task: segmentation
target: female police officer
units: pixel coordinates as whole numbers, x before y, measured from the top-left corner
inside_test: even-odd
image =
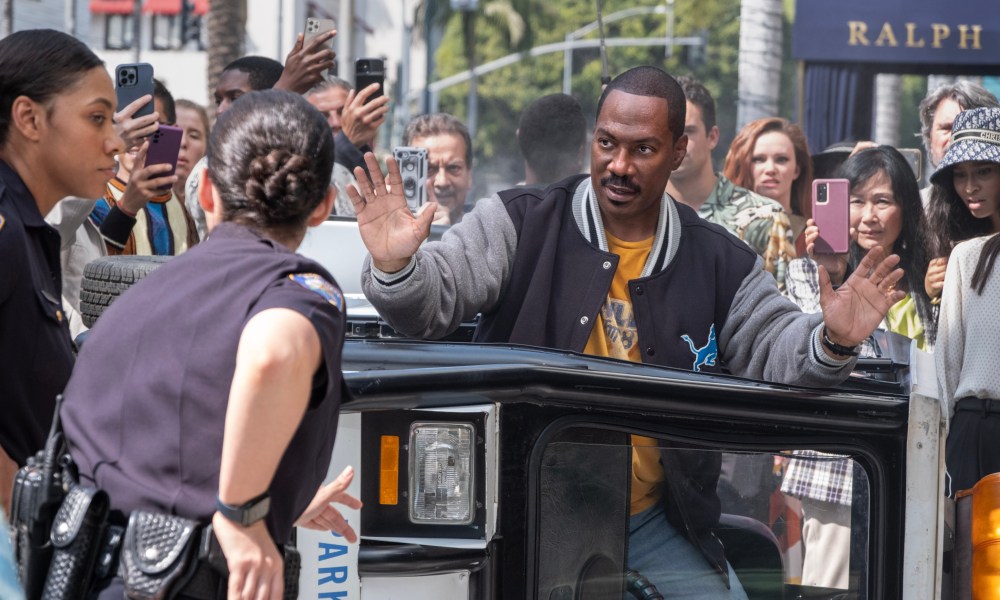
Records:
[[[113,508],[125,515],[137,510],[171,514],[212,524],[229,566],[229,598],[281,598],[283,584],[282,562],[275,545],[288,542],[295,522],[338,531],[352,541],[357,538],[330,503],[337,500],[357,508],[361,504],[344,493],[352,472],[316,492],[328,469],[336,426],[341,386],[340,362],[344,331],[343,297],[330,276],[321,266],[294,253],[308,226],[320,224],[330,212],[334,196],[329,187],[334,144],[324,117],[299,96],[279,91],[247,93],[219,118],[209,142],[207,179],[201,183],[200,200],[213,227],[207,241],[164,265],[124,294],[100,318],[83,347],[66,394],[62,415],[65,433],[82,482],[108,491]],[[100,598],[121,598],[121,580],[104,581]]]
[[[7,504],[15,468],[42,447],[52,418],[55,397],[68,381],[73,362],[71,339],[61,303],[60,237],[42,218],[65,196],[99,197],[114,168],[114,155],[123,150],[123,143],[111,124],[116,99],[112,83],[100,59],[82,43],[69,35],[45,29],[16,32],[0,41],[0,273],[0,396],[4,413],[0,419],[0,503]]]

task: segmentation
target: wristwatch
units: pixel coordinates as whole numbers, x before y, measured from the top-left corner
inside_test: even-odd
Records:
[[[260,495],[239,506],[235,506],[224,503],[217,495],[216,500],[216,510],[224,517],[229,520],[242,526],[247,527],[267,516],[270,509],[270,494],[266,491]]]
[[[829,337],[825,324],[822,330],[821,341],[824,347],[835,354],[840,356],[851,357],[859,355],[858,346],[850,347],[835,343]]]

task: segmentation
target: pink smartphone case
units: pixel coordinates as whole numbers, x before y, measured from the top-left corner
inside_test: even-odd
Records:
[[[820,234],[815,243],[814,252],[818,254],[839,254],[848,252],[849,244],[849,219],[849,182],[845,179],[818,179],[813,181],[812,198],[813,218],[819,228]],[[826,202],[818,202],[817,194],[819,187],[825,184],[827,188]]]

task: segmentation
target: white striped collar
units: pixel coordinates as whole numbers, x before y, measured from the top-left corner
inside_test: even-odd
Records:
[[[681,232],[679,217],[674,200],[665,192],[663,196],[653,246],[640,276],[645,277],[664,270],[675,257],[679,247]],[[573,213],[580,232],[590,243],[604,251],[608,252],[608,245],[600,210],[590,177],[585,177],[578,185],[573,196]]]

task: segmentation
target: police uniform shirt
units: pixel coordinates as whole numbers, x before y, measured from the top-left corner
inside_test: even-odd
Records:
[[[60,238],[57,231],[45,222],[33,197],[17,173],[6,162],[0,161],[0,408],[0,445],[20,466],[43,445],[52,420],[56,395],[61,393],[70,375],[74,359],[68,324],[61,306]]]
[[[272,503],[266,524],[277,543],[288,542],[294,520],[302,513],[327,474],[336,429],[342,381],[340,365],[344,331],[343,297],[328,273],[316,263],[240,225],[225,222],[216,227],[206,241],[160,267],[120,297],[96,323],[83,347],[67,391],[62,416],[65,432],[83,481],[108,491],[113,508],[127,514],[136,509],[160,511],[208,522],[215,511],[226,412],[241,331],[253,316],[269,308],[288,308],[308,317],[320,337],[323,362],[315,374],[309,407],[280,463],[270,488]]]

